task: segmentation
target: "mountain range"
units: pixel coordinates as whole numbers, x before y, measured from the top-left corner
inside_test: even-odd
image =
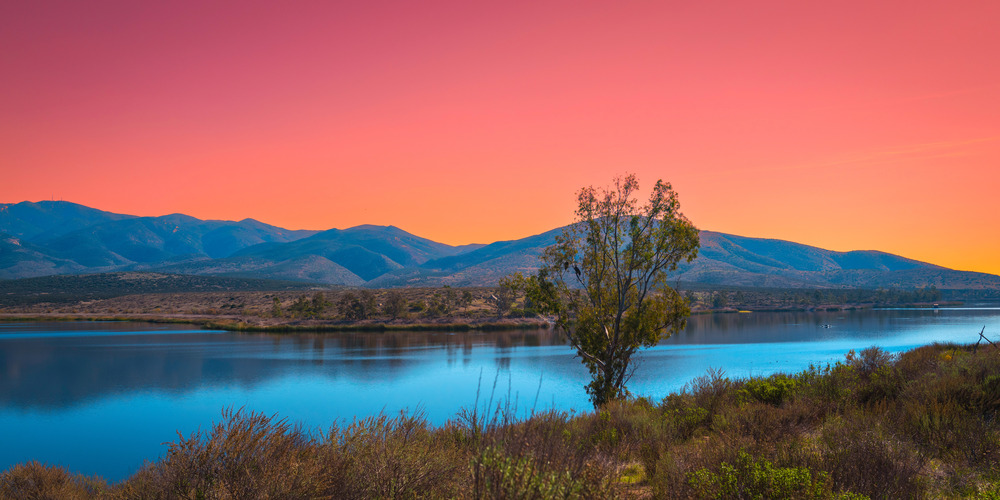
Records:
[[[237,221],[202,220],[182,214],[148,217],[111,213],[68,202],[46,201],[0,204],[0,280],[63,274],[85,274],[118,271],[154,271],[178,274],[292,280],[336,285],[382,287],[413,286],[493,286],[501,276],[517,271],[532,273],[539,266],[538,255],[565,229],[560,228],[525,238],[482,245],[451,246],[414,235],[396,227],[367,225],[322,231],[289,230],[248,219]],[[811,287],[913,288],[932,286],[943,289],[1000,289],[1000,276],[953,270],[879,251],[837,252],[787,241],[746,237],[702,230],[699,258],[680,267],[674,277],[677,281],[731,286],[792,288]]]

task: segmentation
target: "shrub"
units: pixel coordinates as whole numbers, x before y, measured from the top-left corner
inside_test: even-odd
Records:
[[[829,471],[834,479],[834,486],[842,490],[857,492],[876,498],[921,498],[926,496],[926,486],[919,476],[925,462],[923,458],[911,445],[884,432],[878,423],[861,417],[853,416],[846,419],[835,419],[828,423],[821,432],[823,469]]]
[[[683,390],[681,393],[668,395],[663,401],[661,405],[664,423],[671,428],[672,433],[676,439],[683,440],[690,439],[702,428],[706,428],[710,425],[712,416],[708,410],[697,405],[695,396]]]
[[[197,432],[170,445],[166,457],[158,463],[148,465],[117,488],[116,494],[123,498],[299,498],[322,496],[328,488],[318,456],[316,443],[298,429],[293,429],[286,421],[251,412],[224,410],[222,422],[216,423],[209,433]]]
[[[868,405],[876,403],[880,401],[895,399],[903,389],[905,383],[898,370],[891,366],[880,366],[867,374],[867,379],[866,383],[861,383],[858,388],[856,393],[859,403]]]
[[[554,471],[546,471],[537,461],[530,457],[513,457],[506,454],[499,448],[490,446],[483,450],[472,462],[472,467],[474,480],[473,493],[477,498],[582,498],[587,486],[568,470]]]
[[[770,404],[776,406],[780,406],[787,398],[791,396],[798,387],[798,382],[794,379],[782,374],[777,374],[765,379],[748,379],[737,392],[737,397],[741,402],[754,401]]]
[[[472,497],[479,498],[550,498],[542,493],[558,493],[569,498],[610,498],[615,496],[614,486],[619,478],[620,463],[614,459],[624,448],[620,440],[624,412],[617,408],[609,408],[604,418],[591,414],[570,418],[568,414],[552,410],[538,413],[523,421],[515,420],[516,408],[509,400],[497,404],[492,414],[475,408],[459,412],[458,438],[472,453]],[[492,394],[486,408],[493,407]],[[623,408],[632,406],[623,402]]]
[[[706,375],[696,378],[687,386],[694,397],[695,404],[702,408],[706,409],[708,413],[707,418],[710,423],[724,404],[726,404],[731,397],[731,391],[733,384],[729,379],[725,377],[725,372],[720,369],[709,368]]]
[[[392,290],[386,294],[382,308],[382,313],[391,319],[395,320],[404,314],[407,306],[405,297],[398,290]]]
[[[853,366],[861,375],[866,377],[871,375],[883,368],[888,366],[893,363],[894,359],[893,355],[876,346],[872,346],[862,350],[858,355],[854,355],[854,351],[850,351],[847,356],[847,363]]]
[[[1000,374],[994,374],[986,377],[980,385],[980,394],[977,401],[983,412],[984,416],[989,417],[994,417],[1000,407]]]
[[[461,474],[467,470],[466,461],[447,431],[433,432],[422,415],[409,416],[402,413],[392,419],[383,414],[356,421],[342,431],[333,429],[328,436],[326,445],[332,448],[328,463],[336,465],[331,481],[332,491],[337,493],[337,498],[400,498],[423,497],[442,498],[456,496]]]
[[[93,498],[106,489],[106,485],[103,481],[69,473],[61,467],[48,467],[34,461],[23,464],[19,464],[0,474],[0,498],[9,499],[39,499],[46,498],[71,500]]]
[[[362,289],[356,294],[352,292],[346,292],[339,297],[337,304],[337,309],[340,314],[345,320],[354,321],[364,320],[370,318],[375,314],[377,305],[375,295],[369,290]]]
[[[818,499],[831,497],[832,483],[829,476],[823,472],[815,473],[806,468],[798,467],[776,467],[769,461],[755,459],[744,451],[739,450],[735,465],[724,462],[720,464],[717,471],[712,471],[706,468],[699,469],[687,475],[687,482],[692,489],[696,498],[715,499],[742,499],[746,498],[787,499]]]

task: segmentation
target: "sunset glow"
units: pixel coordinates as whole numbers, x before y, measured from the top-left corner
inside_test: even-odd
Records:
[[[1000,273],[1000,1],[692,2],[215,2],[55,1],[4,2],[0,14],[0,203],[60,199],[118,213],[157,215],[178,212],[205,219],[254,219],[292,229],[344,228],[360,224],[391,224],[423,237],[455,245],[526,237],[571,222],[576,191],[584,185],[607,185],[615,175],[634,171],[645,188],[661,177],[678,190],[685,213],[699,228],[748,236],[784,239],[835,250],[876,249],[956,269]]]

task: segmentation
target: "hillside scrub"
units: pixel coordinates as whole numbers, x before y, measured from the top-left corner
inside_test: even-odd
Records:
[[[843,361],[795,373],[744,379],[728,379],[721,370],[713,370],[657,403],[641,398],[608,403],[595,412],[576,414],[554,411],[534,412],[530,418],[516,420],[509,402],[473,406],[445,425],[433,427],[420,415],[374,416],[312,436],[278,418],[242,411],[227,411],[211,429],[178,439],[159,462],[148,463],[128,479],[114,485],[35,463],[14,466],[0,475],[0,498],[578,498],[961,498],[998,498],[1000,494],[1000,349],[987,345],[933,344],[895,356],[873,347],[848,355]]]

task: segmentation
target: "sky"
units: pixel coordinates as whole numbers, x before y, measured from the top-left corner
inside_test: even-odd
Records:
[[[833,250],[877,249],[956,269],[1000,273],[1000,1],[976,1],[587,1],[231,1],[38,0],[0,3],[0,202],[66,200],[114,212],[150,216],[183,213],[204,219],[254,219],[290,229],[344,228],[362,224],[394,225],[417,235],[450,244],[483,243],[529,236],[572,222],[577,191],[584,186],[608,186],[615,176],[634,172],[646,189],[662,178],[678,191],[683,212],[701,229],[799,242]]]

